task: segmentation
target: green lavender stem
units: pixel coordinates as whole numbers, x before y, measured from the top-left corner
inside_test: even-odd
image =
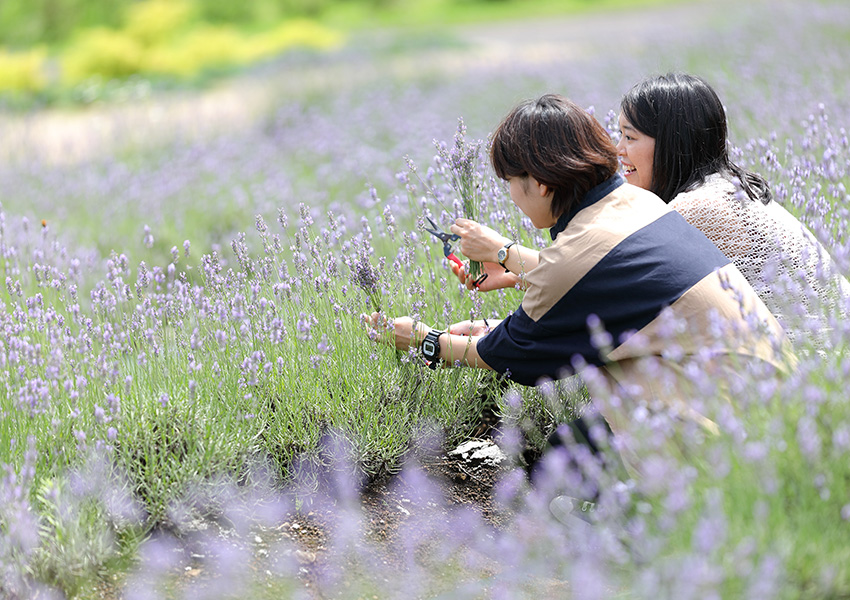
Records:
[[[465,139],[466,128],[462,119],[459,119],[457,132],[454,139],[454,147],[445,157],[450,165],[452,186],[459,195],[465,218],[478,221],[480,203],[478,195],[478,187],[475,180],[476,168],[480,153],[481,142],[468,143]],[[480,276],[482,269],[481,261],[469,261],[469,275],[476,279]]]

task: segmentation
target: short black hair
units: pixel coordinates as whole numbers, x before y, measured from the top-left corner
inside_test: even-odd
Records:
[[[619,167],[616,148],[607,131],[592,115],[565,97],[555,94],[547,94],[535,100],[527,100],[516,106],[500,124],[493,135],[491,146],[491,161],[496,175],[502,179],[530,176],[553,190],[552,215],[558,218],[580,202],[589,190],[615,175]]]

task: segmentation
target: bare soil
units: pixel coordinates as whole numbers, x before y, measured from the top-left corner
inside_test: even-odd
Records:
[[[504,526],[510,520],[510,513],[494,500],[494,491],[500,477],[508,468],[506,464],[498,465],[476,463],[457,456],[445,455],[421,462],[421,468],[438,487],[445,504],[427,508],[429,518],[440,518],[453,508],[462,505],[473,508],[486,520],[496,527]],[[410,498],[415,496],[416,490],[411,489],[403,482],[394,477],[369,485],[360,496],[360,508],[368,540],[379,546],[386,544],[388,548],[394,547],[400,529],[406,521],[417,516],[416,512],[424,509],[420,504],[411,504]],[[268,531],[270,541],[278,535],[293,542],[300,549],[294,554],[301,567],[299,574],[305,589],[316,589],[318,570],[322,568],[328,547],[328,524],[334,522],[335,515],[328,511],[303,513],[285,522],[275,531]],[[317,593],[316,598],[323,597]]]
[[[366,541],[378,548],[394,548],[401,528],[411,519],[440,519],[459,506],[472,508],[494,527],[507,526],[511,517],[510,510],[497,502],[494,497],[499,478],[514,466],[506,456],[501,462],[471,458],[471,451],[465,454],[449,451],[417,457],[417,466],[435,487],[437,503],[424,503],[416,501],[421,490],[416,489],[416,482],[407,481],[402,475],[390,475],[367,482],[360,491],[357,506]],[[216,519],[195,521],[189,528],[178,533],[170,528],[153,535],[177,536],[173,559],[174,569],[168,573],[179,598],[181,589],[214,588],[221,577],[197,552],[199,548],[188,541],[197,533],[201,533],[207,541],[233,542],[253,549],[254,562],[248,566],[260,581],[270,554],[280,549],[282,542],[298,566],[298,577],[304,590],[312,591],[315,598],[325,597],[318,591],[319,572],[327,564],[333,531],[339,520],[338,507],[332,503],[313,505],[288,513],[273,525],[253,526],[249,539],[241,539],[231,526]],[[81,597],[108,600],[121,600],[133,585],[127,573],[116,574]],[[498,434],[499,419],[491,410],[485,408],[479,424],[468,441],[479,441],[491,449]],[[386,560],[395,560],[389,553]]]
[[[359,506],[368,539],[378,544],[395,542],[400,528],[407,520],[419,516],[416,511],[427,510],[429,518],[439,518],[453,508],[462,505],[473,508],[488,522],[497,527],[505,525],[511,517],[508,509],[495,501],[494,494],[500,477],[513,467],[507,456],[501,462],[476,459],[467,454],[450,451],[418,458],[418,466],[437,487],[438,493],[444,504],[425,507],[410,501],[419,493],[402,476],[390,476],[369,482],[360,493]],[[328,544],[328,532],[337,517],[331,508],[323,511],[309,511],[292,516],[273,532],[296,543],[300,550],[297,557],[303,568],[302,573],[305,584],[309,585],[315,576],[315,567],[320,566]],[[499,418],[489,409],[484,409],[480,423],[470,439],[483,442],[489,446],[498,435]]]

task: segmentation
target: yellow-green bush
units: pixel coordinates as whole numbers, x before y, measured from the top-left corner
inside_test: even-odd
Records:
[[[167,41],[183,28],[189,24],[197,12],[195,4],[187,0],[148,0],[131,5],[126,12],[126,23],[123,29],[140,43],[146,46],[151,46]]]
[[[81,33],[67,49],[61,59],[64,81],[73,85],[94,76],[100,76],[107,79],[122,78],[139,72],[144,52],[143,46],[133,37],[122,31],[100,28],[96,28]]]
[[[233,28],[225,26],[212,26],[206,25],[188,32],[173,43],[160,45],[148,49],[143,59],[143,71],[151,73],[180,76],[191,76],[206,68],[213,66],[230,66],[245,63],[245,43],[243,37]]]
[[[268,32],[252,35],[243,35],[232,27],[205,25],[196,27],[171,43],[154,46],[147,49],[142,59],[141,72],[187,77],[211,67],[225,67],[242,65],[273,56],[293,47],[306,47],[320,49],[330,48],[340,43],[342,37],[337,33],[312,22],[301,20],[282,24]]]
[[[283,23],[265,32],[246,34],[229,25],[212,25],[197,20],[198,5],[196,0],[144,0],[134,4],[126,11],[123,26],[119,29],[97,28],[81,31],[67,46],[58,58],[64,84],[73,86],[94,77],[105,79],[119,79],[138,74],[149,74],[183,78],[190,78],[207,69],[238,66],[273,56],[293,47],[328,48],[340,43],[341,37],[338,33],[308,20],[297,20]],[[47,83],[35,76],[44,71],[35,68],[35,58],[28,62],[21,59],[0,65],[0,89],[10,89],[11,83],[2,88],[4,81],[14,82],[14,89],[37,89]],[[41,64],[46,57],[41,53]]]
[[[249,40],[245,51],[250,61],[272,56],[288,49],[296,47],[302,47],[318,49],[328,49],[339,45],[342,41],[341,34],[308,20],[299,19],[282,23],[271,30],[254,36]]]
[[[0,91],[29,92],[36,92],[44,89],[47,84],[47,79],[45,71],[45,62],[48,54],[44,48],[36,48],[23,52],[10,52],[0,49]]]

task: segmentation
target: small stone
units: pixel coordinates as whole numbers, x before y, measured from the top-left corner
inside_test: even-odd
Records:
[[[496,466],[507,458],[507,457],[497,445],[489,440],[469,440],[448,453],[451,456],[459,456],[466,461],[473,461],[483,463],[492,466]]]

